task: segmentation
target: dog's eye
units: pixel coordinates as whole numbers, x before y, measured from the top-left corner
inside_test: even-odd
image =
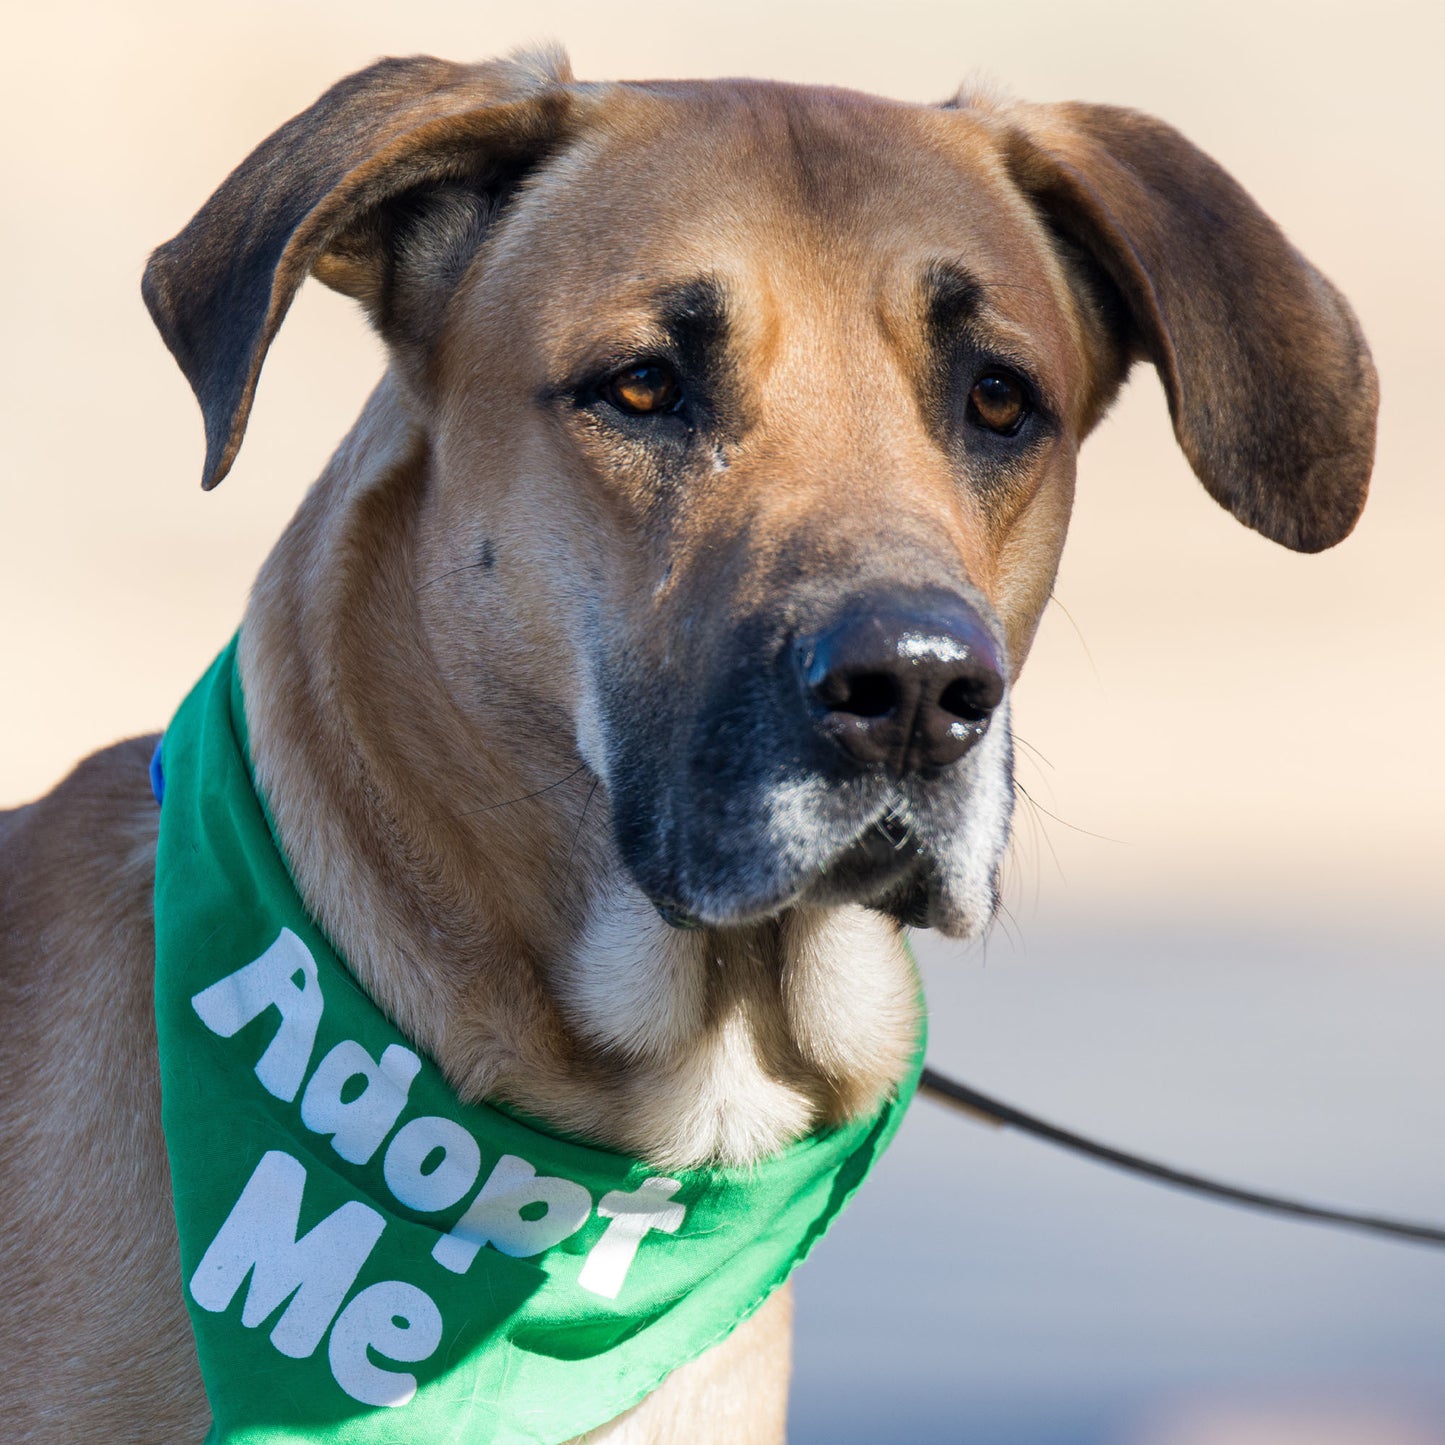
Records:
[[[1010,372],[994,369],[980,375],[969,392],[969,418],[974,424],[1004,436],[1012,436],[1018,431],[1029,411],[1028,395],[1021,381]]]
[[[648,362],[630,367],[618,373],[605,383],[600,390],[604,400],[623,412],[634,415],[651,415],[675,411],[682,402],[682,388],[678,377],[671,367],[662,362]]]

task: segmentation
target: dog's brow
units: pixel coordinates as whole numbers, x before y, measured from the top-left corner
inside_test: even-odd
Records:
[[[967,325],[1010,327],[1000,292],[1018,292],[1038,294],[1035,288],[992,278],[981,278],[958,262],[940,259],[932,262],[924,272],[921,287],[923,313],[930,333],[935,340],[945,341]]]
[[[925,272],[922,285],[924,311],[930,332],[936,337],[946,336],[956,330],[959,325],[976,315],[982,304],[982,287],[975,276],[957,263],[939,260],[932,263]]]
[[[685,363],[705,361],[726,338],[728,327],[727,299],[721,283],[713,276],[702,276],[666,287],[656,297],[658,323],[672,340]]]
[[[1026,332],[1000,312],[998,290],[1008,290],[1012,283],[981,279],[961,264],[950,260],[937,259],[926,268],[921,283],[922,307],[926,334],[936,367],[944,366],[961,333],[966,333],[977,343],[996,354],[996,359],[1025,372],[1038,390],[1045,409],[1056,410],[1060,404],[1049,369],[1038,349],[1027,340]]]
[[[714,277],[705,275],[662,285],[645,298],[627,325],[610,336],[596,338],[569,369],[575,376],[636,361],[638,357],[661,348],[687,373],[697,378],[713,372],[729,331],[729,309],[723,285]],[[543,396],[550,397],[566,394],[576,381],[570,380],[547,389]]]

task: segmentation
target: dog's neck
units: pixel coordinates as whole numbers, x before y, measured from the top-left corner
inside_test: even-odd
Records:
[[[427,446],[385,381],[261,571],[245,621],[240,659],[255,768],[303,899],[373,998],[440,1066],[464,1098],[501,1098],[557,1127],[665,1165],[752,1161],[824,1122],[873,1110],[907,1067],[917,1034],[917,981],[895,924],[862,909],[794,910],[773,921],[735,929],[680,932],[666,926],[622,871],[611,842],[604,790],[580,763],[567,718],[541,719],[499,687],[484,730],[460,710],[430,651],[419,617],[414,547],[426,486]]]

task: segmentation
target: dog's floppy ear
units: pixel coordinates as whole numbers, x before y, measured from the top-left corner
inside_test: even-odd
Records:
[[[1208,491],[1240,520],[1282,545],[1301,551],[1320,551],[1348,535],[1364,503],[1372,463],[1378,394],[1375,371],[1358,325],[1345,299],[1297,251],[1237,183],[1179,133],[1153,118],[1126,109],[1072,103],[1019,107],[1011,113],[1006,153],[1014,179],[1059,231],[1090,254],[1117,288],[1129,317],[1131,348],[1154,363],[1163,382],[1179,445]]]
[[[202,486],[212,488],[227,474],[239,449],[264,356],[300,284],[310,272],[363,302],[386,339],[404,356],[421,344],[501,197],[566,137],[573,105],[566,59],[551,54],[466,67],[426,57],[384,60],[341,81],[260,145],[228,178],[183,231],[152,254],[142,290],[154,321],[201,402],[207,447]]]

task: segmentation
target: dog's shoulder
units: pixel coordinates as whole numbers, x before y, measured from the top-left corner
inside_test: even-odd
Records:
[[[157,741],[155,735],[127,740],[96,752],[78,764],[52,791],[34,802],[0,813],[0,956],[6,978],[27,962],[14,951],[28,942],[43,943],[47,955],[63,942],[69,926],[93,914],[115,920],[117,905],[129,915],[138,896],[148,909],[159,815],[149,778],[149,760]],[[48,960],[29,954],[30,962],[43,964]]]
[[[56,1409],[100,1427],[114,1412],[113,1404],[76,1382],[92,1366],[110,1383],[144,1376],[159,1433],[107,1435],[117,1439],[200,1438],[206,1413],[179,1294],[170,1284],[177,1268],[168,1174],[160,1128],[153,997],[153,882],[159,815],[147,773],[155,736],[120,743],[86,758],[49,795],[0,815],[0,1205],[10,1223],[0,1240],[7,1289],[0,1303],[0,1328],[15,1350],[24,1391],[0,1390],[9,1440],[51,1440]],[[94,1309],[93,1286],[108,1279],[108,1308]],[[69,1341],[64,1361],[46,1346],[46,1334]]]
[[[149,780],[148,762],[156,740],[152,736],[122,742],[84,759],[53,791],[31,804],[0,814],[0,1056],[4,1084],[0,1100],[35,1099],[36,1084],[68,1089],[66,1059],[77,1049],[135,1048],[139,1038],[153,1037],[152,1004],[154,859],[159,817]],[[125,1030],[112,1027],[118,1016],[126,1020]]]

